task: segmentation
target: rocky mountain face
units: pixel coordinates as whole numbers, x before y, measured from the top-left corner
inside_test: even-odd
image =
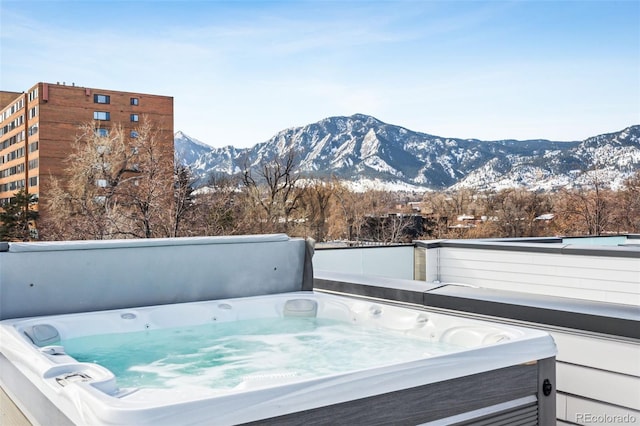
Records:
[[[331,117],[309,125],[283,130],[267,141],[245,149],[237,149],[233,147],[213,148],[180,132],[175,134],[175,149],[178,160],[191,168],[195,175],[204,183],[209,175],[233,174],[285,155],[293,148],[300,173],[312,177],[326,177],[333,176],[351,183],[354,187],[371,186],[388,189],[440,190],[450,188],[470,187],[480,190],[525,187],[533,190],[588,185],[594,181],[596,172],[599,180],[614,188],[620,186],[625,179],[640,168],[640,125],[632,126],[618,132],[591,137],[583,141],[559,142],[544,140],[511,140],[489,141],[440,137],[413,131],[400,126],[387,124],[371,116],[358,114],[348,117]]]

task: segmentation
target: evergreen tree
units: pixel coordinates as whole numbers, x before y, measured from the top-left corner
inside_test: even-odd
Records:
[[[27,241],[33,238],[32,236],[29,224],[38,218],[38,212],[30,208],[37,203],[37,198],[34,194],[30,194],[23,189],[14,194],[9,203],[5,205],[0,213],[0,241]]]

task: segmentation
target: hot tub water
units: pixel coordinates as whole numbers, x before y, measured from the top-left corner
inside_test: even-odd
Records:
[[[66,353],[79,361],[99,364],[114,372],[120,387],[151,388],[201,387],[228,391],[234,388],[252,387],[319,377],[339,373],[417,360],[461,349],[455,345],[439,342],[429,342],[396,331],[355,325],[344,321],[324,318],[285,318],[279,317],[212,323],[203,325],[144,330],[135,332],[93,335],[67,339],[60,342]]]

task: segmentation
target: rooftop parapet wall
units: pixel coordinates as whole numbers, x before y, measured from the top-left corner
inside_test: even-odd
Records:
[[[543,240],[519,240],[518,241],[492,240],[447,240],[416,242],[417,258],[421,259],[425,269],[421,276],[427,281],[459,283],[490,289],[503,290],[640,306],[640,247],[631,244],[624,246],[601,246],[566,244],[559,242],[542,242]]]
[[[283,234],[230,237],[201,237],[193,238],[32,243],[2,243],[0,254],[0,319],[91,311],[251,296],[312,289],[311,250],[304,240],[290,238]]]

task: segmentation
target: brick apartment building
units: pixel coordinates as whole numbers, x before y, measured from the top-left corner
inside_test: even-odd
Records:
[[[126,135],[136,136],[134,130],[145,116],[159,131],[161,148],[173,151],[173,97],[89,88],[72,85],[44,83],[40,82],[24,93],[0,91],[0,206],[8,202],[17,191],[24,188],[31,194],[36,194],[40,201],[38,207],[41,213],[46,200],[50,176],[64,180],[65,168],[64,159],[69,155],[72,143],[77,137],[80,125],[98,120],[101,129],[107,129],[117,124],[122,126]]]

